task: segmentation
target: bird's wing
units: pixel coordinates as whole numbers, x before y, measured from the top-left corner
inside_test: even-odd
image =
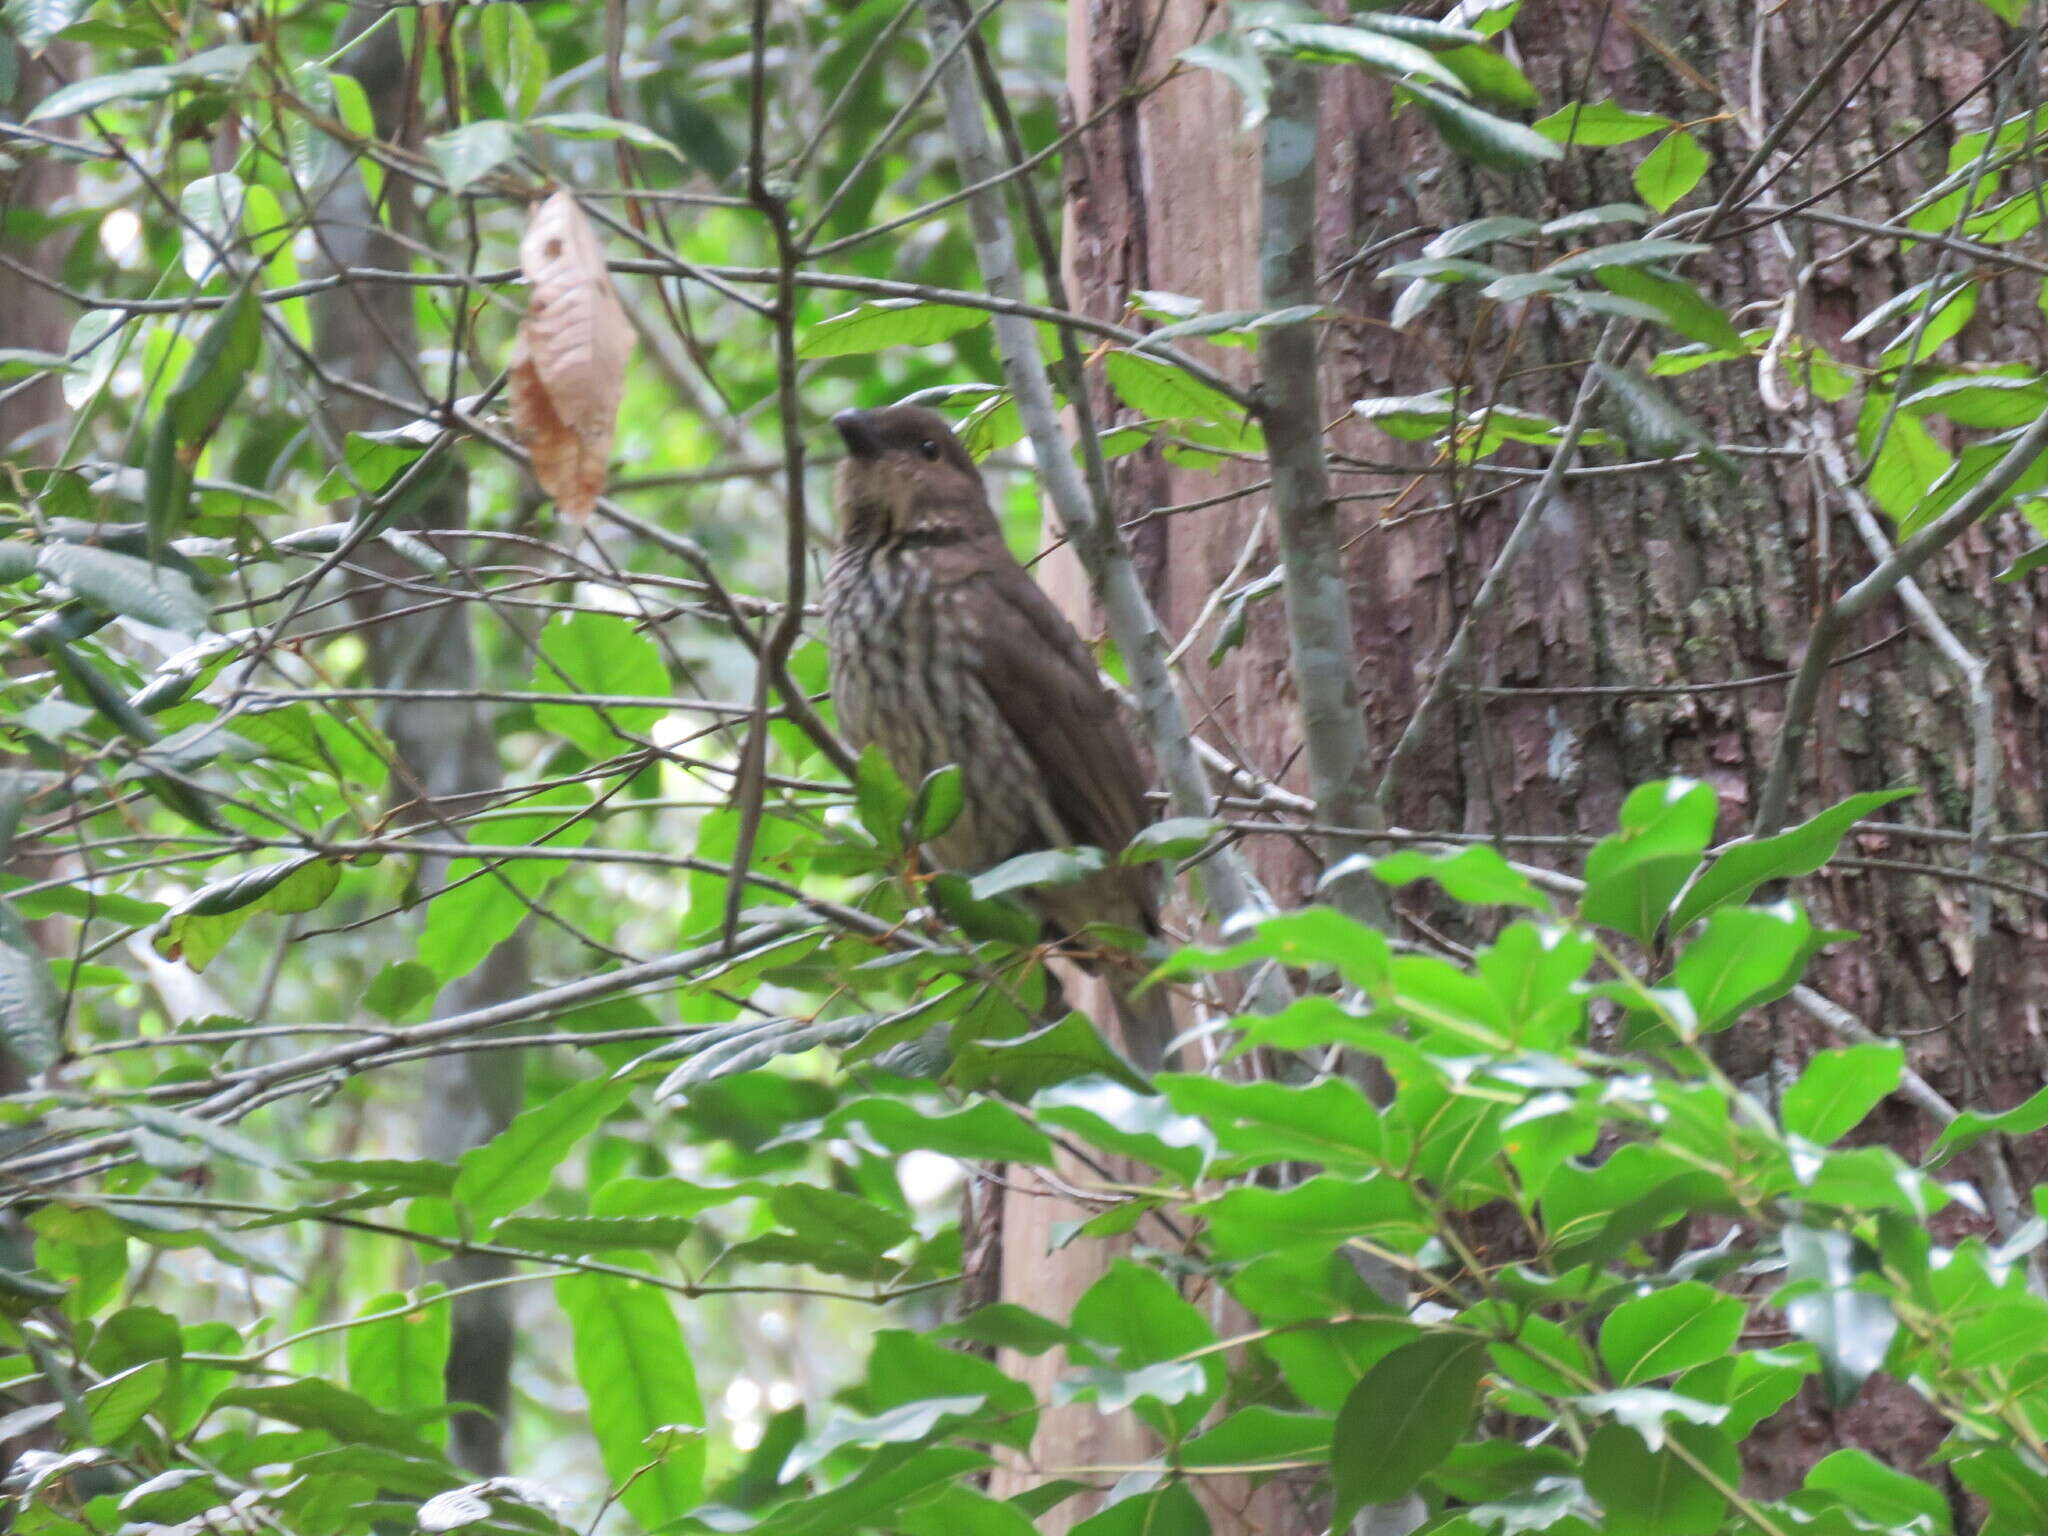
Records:
[[[1113,854],[1127,844],[1148,820],[1142,771],[1115,702],[1099,680],[1094,660],[1069,623],[1027,573],[1005,554],[1001,559],[978,561],[953,589],[967,625],[980,636],[980,678],[1003,720],[1017,736],[1045,786],[1049,804],[1076,843],[1098,845]]]

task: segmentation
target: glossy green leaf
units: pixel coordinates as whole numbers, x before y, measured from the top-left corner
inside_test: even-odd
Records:
[[[150,66],[107,74],[94,74],[65,85],[45,96],[28,115],[30,121],[70,116],[116,102],[158,99],[187,84],[231,82],[241,76],[261,51],[255,44],[233,43],[202,51],[174,64]]]
[[[100,1445],[115,1445],[130,1432],[156,1402],[168,1380],[172,1367],[165,1360],[151,1360],[130,1368],[93,1385],[81,1395],[92,1441]]]
[[[555,1295],[572,1328],[574,1372],[587,1398],[591,1430],[596,1439],[606,1475],[614,1488],[624,1487],[620,1501],[643,1529],[651,1530],[682,1517],[696,1506],[703,1489],[705,1450],[701,1436],[678,1436],[660,1455],[647,1449],[648,1438],[669,1426],[701,1426],[705,1418],[691,1356],[668,1295],[647,1282],[611,1274],[571,1273],[556,1278]]]
[[[1626,143],[1672,127],[1671,119],[1656,115],[1630,112],[1611,100],[1564,107],[1533,124],[1534,131],[1557,143],[1588,147],[1602,147]]]
[[[1718,805],[1712,788],[1694,781],[1674,779],[1644,785],[1630,793],[1621,810],[1619,831],[1594,846],[1585,863],[1586,890],[1579,906],[1585,920],[1618,930],[1647,945],[1655,935],[1674,896],[1694,870],[1712,835]]]
[[[814,323],[803,332],[798,353],[808,358],[864,354],[899,346],[925,346],[940,342],[989,319],[986,312],[961,306],[903,298],[885,298],[865,302],[856,308]]]
[[[1644,201],[1660,213],[1666,212],[1696,187],[1709,165],[1709,155],[1685,129],[1674,129],[1659,142],[1638,166],[1634,174],[1635,188]]]
[[[1390,1502],[1407,1494],[1446,1457],[1471,1425],[1476,1408],[1475,1393],[1488,1364],[1483,1341],[1456,1334],[1429,1334],[1397,1349],[1378,1362],[1354,1388],[1337,1417],[1332,1443],[1332,1465],[1336,1486],[1333,1524],[1341,1527],[1365,1505]]]
[[[1728,1500],[1721,1489],[1737,1489],[1741,1479],[1740,1459],[1733,1445],[1720,1432],[1704,1426],[1677,1424],[1668,1429],[1669,1445],[1653,1453],[1636,1430],[1615,1422],[1598,1428],[1587,1448],[1583,1473],[1587,1491],[1601,1504],[1606,1516],[1602,1529],[1617,1536],[1708,1536],[1719,1531]]]
[[[1475,844],[1450,855],[1432,855],[1410,849],[1371,861],[1373,876],[1398,889],[1424,877],[1437,882],[1451,898],[1465,904],[1519,906],[1547,912],[1550,903],[1525,875],[1510,867],[1495,849]]]
[[[664,697],[670,690],[668,672],[656,643],[623,618],[587,612],[555,616],[541,632],[532,683],[534,691],[557,694],[580,693],[618,697]],[[598,761],[631,745],[623,737],[643,737],[663,712],[659,707],[592,702],[588,705],[537,702],[533,707],[536,724],[575,743],[589,757]]]
[[[1741,1300],[1696,1282],[1680,1282],[1632,1299],[1613,1310],[1602,1323],[1599,1340],[1601,1358],[1620,1385],[1633,1385],[1663,1377],[1714,1360],[1732,1348],[1744,1325],[1747,1311]]]
[[[1857,1286],[1858,1277],[1875,1269],[1868,1251],[1846,1233],[1792,1224],[1783,1230],[1789,1288],[1782,1306],[1792,1331],[1819,1349],[1823,1381],[1831,1401],[1839,1407],[1853,1400],[1866,1379],[1881,1366],[1899,1323],[1886,1296]]]
[[[450,1197],[476,1221],[485,1222],[512,1213],[539,1197],[549,1186],[555,1169],[595,1127],[624,1102],[630,1090],[629,1084],[596,1079],[578,1083],[520,1113],[499,1135],[461,1155]]]
[[[1855,794],[1788,831],[1766,838],[1733,844],[1724,851],[1687,890],[1672,914],[1671,927],[1676,932],[1720,905],[1743,901],[1768,880],[1794,878],[1814,872],[1832,858],[1851,825],[1883,807],[1916,794],[1914,789],[1901,789]]]
[[[1784,1092],[1782,1114],[1786,1131],[1822,1145],[1833,1142],[1860,1123],[1881,1100],[1897,1089],[1904,1069],[1904,1047],[1892,1042],[1875,1042],[1816,1052],[1797,1081]]]
[[[358,1309],[356,1323],[345,1333],[347,1378],[350,1389],[379,1408],[401,1416],[440,1405],[445,1399],[444,1379],[452,1337],[452,1307],[432,1300],[445,1288],[431,1283],[414,1295],[388,1293],[371,1298]],[[422,1432],[438,1441],[446,1426],[428,1424]],[[400,1315],[384,1315],[409,1307]]]
[[[58,1025],[63,1001],[51,976],[48,963],[12,905],[0,901],[0,1045],[24,1073],[37,1076],[55,1063],[59,1053]]]

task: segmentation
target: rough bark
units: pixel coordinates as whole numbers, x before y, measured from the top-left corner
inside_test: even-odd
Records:
[[[1836,500],[1817,503],[1807,464],[1747,458],[1739,485],[1687,469],[1568,482],[1477,648],[1479,690],[1465,688],[1426,742],[1388,815],[1404,826],[1498,835],[1600,835],[1630,785],[1675,772],[1706,779],[1722,796],[1724,835],[1745,831],[1782,722],[1783,684],[1712,694],[1572,695],[1585,685],[1655,686],[1773,674],[1797,663],[1812,614],[1869,569],[1870,555]],[[1320,145],[1322,270],[1407,229],[1421,233],[1324,287],[1343,319],[1326,333],[1325,421],[1356,398],[1411,393],[1459,380],[1562,418],[1600,324],[1555,308],[1482,318],[1457,290],[1417,337],[1385,326],[1394,291],[1370,277],[1444,227],[1493,213],[1545,216],[1633,196],[1630,150],[1577,153],[1548,174],[1504,177],[1456,161],[1358,71],[1326,76]],[[1258,147],[1225,80],[1199,70],[1179,77],[1090,130],[1066,159],[1068,280],[1080,308],[1116,319],[1139,288],[1189,293],[1214,310],[1258,307]],[[1953,881],[1852,866],[1808,886],[1816,917],[1866,935],[1823,958],[1814,979],[1873,1028],[1908,1040],[1915,1065],[1955,1099],[2003,1108],[2041,1082],[2037,998],[2048,959],[2042,904],[1999,892],[1990,947],[1978,955],[1984,1048],[1970,1071],[1956,1029],[1969,965],[1967,888]],[[1547,104],[1607,96],[1690,123],[1753,104],[1766,122],[1814,77],[1825,54],[1867,11],[1860,2],[1761,10],[1743,0],[1564,1],[1522,12],[1513,46]],[[1453,476],[1398,480],[1346,472],[1338,493],[1386,498],[1349,503],[1351,583],[1369,738],[1385,756],[1521,506],[1516,492],[1472,495]],[[1913,783],[1925,790],[1897,819],[1966,832],[1972,771],[1967,689],[1929,643],[1913,631],[1837,672],[1793,805],[1804,816],[1852,791]],[[2044,629],[2037,585],[1994,586],[1990,578],[2029,538],[2010,516],[1974,531],[1920,575],[1930,599],[1967,648],[1988,660],[2003,768],[1998,831],[2040,826],[2048,743],[2037,658]],[[1861,91],[1817,104],[1821,141],[1771,197],[1786,203],[1852,169],[1970,91],[2004,44],[1988,12],[1919,13]],[[1284,618],[1278,599],[1253,606],[1244,644],[1211,670],[1193,645],[1182,678],[1205,739],[1294,789],[1306,789]],[[1103,0],[1070,9],[1072,115],[1161,77],[1177,51],[1221,19],[1200,0]],[[1758,1491],[1780,1493],[1829,1448],[1857,1444],[1912,1470],[1942,1430],[1901,1393],[1834,1416],[1812,1401],[1794,1405],[1749,1447]],[[1145,522],[1138,553],[1168,630],[1182,632],[1245,556],[1260,497]],[[1840,356],[1862,360],[1840,336],[1880,299],[1927,275],[1931,254],[1792,223],[1793,263],[1821,262],[1804,328]],[[1790,447],[1796,435],[1762,400],[1753,370],[1721,369],[1677,382],[1681,403],[1721,441]],[[1878,217],[1944,171],[1949,143],[1985,120],[1982,97],[1826,206]],[[1113,464],[1123,519],[1251,483],[1255,469],[1186,470],[1146,452]],[[1990,286],[1961,346],[1985,360],[2040,354],[2035,280],[2010,276]],[[1723,242],[1694,269],[1706,289],[1730,305],[1783,292],[1790,267],[1772,231]],[[1824,1041],[1805,1018],[1783,1011],[1734,1041],[1733,1068],[1767,1094]],[[1306,900],[1316,870],[1297,843],[1269,837],[1255,850],[1258,870],[1284,904]],[[1336,453],[1428,466],[1428,451],[1343,422],[1331,436]],[[1861,833],[1846,854],[1961,867],[1939,844]],[[1725,120],[1697,130],[1715,160],[1703,198],[1747,156],[1750,142]],[[1046,576],[1087,628],[1087,595],[1070,562],[1052,559]],[[1877,1129],[1910,1154],[1930,1128],[1901,1105]],[[1850,636],[1851,650],[1909,625],[1893,600]],[[1005,1232],[1005,1251],[1045,1302],[1045,1260]],[[1412,888],[1398,906],[1434,926],[1457,919]],[[1247,351],[1198,349],[1219,372],[1247,381]],[[1884,31],[1841,75],[1844,91],[1884,47]],[[1751,101],[1751,47],[1763,29],[1762,101]],[[2038,887],[2038,870],[2009,859],[1993,872]],[[1270,531],[1248,566],[1263,575],[1279,558]],[[2040,1149],[2022,1149],[2021,1182],[2040,1177]],[[1073,1256],[1061,1254],[1049,1282],[1065,1290]],[[1440,502],[1454,508],[1396,523],[1403,511]]]

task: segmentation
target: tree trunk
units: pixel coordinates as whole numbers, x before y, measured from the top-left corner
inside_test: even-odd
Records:
[[[1671,686],[1778,674],[1798,661],[1813,614],[1873,565],[1864,541],[1808,461],[1748,456],[1735,486],[1699,466],[1567,480],[1475,647],[1476,675],[1437,716],[1387,813],[1398,827],[1499,837],[1506,854],[1575,870],[1581,854],[1514,838],[1601,836],[1632,785],[1676,772],[1709,781],[1721,795],[1723,836],[1747,832],[1784,716],[1783,682],[1702,694]],[[1324,395],[1334,454],[1432,469],[1427,446],[1394,442],[1347,415],[1350,401],[1460,384],[1564,419],[1599,332],[1597,318],[1548,305],[1481,312],[1458,287],[1407,335],[1386,324],[1394,292],[1370,278],[1452,224],[1503,212],[1542,218],[1636,196],[1629,179],[1640,150],[1575,151],[1544,173],[1504,177],[1448,156],[1425,124],[1361,71],[1325,72],[1319,145],[1322,272],[1405,230],[1416,233],[1325,284]],[[1866,831],[1843,848],[1847,856],[1945,867],[1935,875],[1838,866],[1801,893],[1821,922],[1863,932],[1819,961],[1809,979],[1878,1032],[1906,1040],[1915,1065],[1958,1104],[2005,1108],[2041,1082],[2038,1004],[2048,958],[2042,904],[2001,890],[1988,939],[1974,947],[1955,845]],[[1240,132],[1237,91],[1215,72],[1189,70],[1086,132],[1066,157],[1068,281],[1078,308],[1117,321],[1140,288],[1187,293],[1213,311],[1258,308],[1258,134]],[[1783,113],[1870,4],[1760,10],[1741,0],[1618,6],[1567,0],[1522,12],[1513,48],[1546,104],[1605,98],[1690,123],[1749,108],[1767,125]],[[1383,761],[1525,502],[1528,480],[1343,472],[1362,704]],[[1851,646],[1897,638],[1837,670],[1793,804],[1802,817],[1855,790],[1917,784],[1898,821],[1967,833],[1973,746],[1967,688],[1896,598],[1876,612]],[[1922,574],[1922,585],[1964,646],[1988,661],[1996,721],[1999,832],[2040,826],[2048,739],[2038,677],[2038,586],[1994,587],[1990,579],[2029,539],[2010,515],[1973,532]],[[1786,204],[1857,167],[1968,92],[2003,46],[1995,19],[1970,7],[1912,19],[1864,88],[1853,84],[1890,33],[1837,68],[1849,101],[1825,96],[1802,122],[1821,136],[1770,196]],[[1868,360],[1839,339],[1861,313],[1929,272],[1937,254],[1788,222],[1789,257],[1774,227],[1722,241],[1690,271],[1726,307],[1783,292],[1797,267],[1820,262],[1800,328],[1846,362]],[[1203,739],[1267,779],[1306,789],[1284,618],[1278,597],[1252,605],[1243,643],[1210,668],[1208,635],[1189,648],[1181,680]],[[1221,582],[1243,583],[1275,568],[1278,548],[1255,496],[1143,523],[1135,549],[1169,633],[1185,633]],[[1072,120],[1128,90],[1156,86],[1182,48],[1222,24],[1222,8],[1192,0],[1104,0],[1069,9]],[[1755,1489],[1776,1496],[1828,1449],[1855,1444],[1914,1469],[1944,1428],[1901,1391],[1832,1415],[1816,1398],[1795,1402],[1747,1445]],[[1803,422],[1855,446],[1854,421],[1814,404],[1773,411],[1750,368],[1732,364],[1666,383],[1717,442],[1776,448],[1811,446]],[[1050,1310],[1084,1290],[1101,1258],[1072,1248],[1048,1259],[1040,1234],[1049,1202],[1013,1193],[1005,1217],[1006,1294]],[[1949,143],[1986,120],[1982,97],[1823,206],[1886,217],[1946,170]],[[1255,465],[1193,471],[1146,452],[1113,463],[1120,518],[1215,496],[1260,477]],[[1810,1019],[1782,1005],[1731,1042],[1730,1069],[1767,1096],[1827,1039]],[[2039,351],[2035,280],[2013,276],[1991,285],[1960,344],[1986,361]],[[1256,867],[1284,906],[1309,900],[1316,868],[1298,840],[1255,839]],[[1062,1461],[1113,1463],[1131,1458],[1085,1407],[1048,1420]],[[1733,118],[1697,129],[1714,162],[1693,201],[1711,205],[1753,147]],[[1460,915],[1413,886],[1396,903],[1407,937],[1459,927]],[[1085,632],[1099,630],[1073,562],[1059,555],[1043,573]],[[1872,1125],[1909,1157],[1932,1135],[1926,1121],[1896,1105]],[[1252,353],[1193,344],[1210,367],[1249,383]],[[1979,970],[1980,1042],[1959,1027],[1971,968]],[[2018,1152],[2021,1187],[2042,1174],[2039,1148]],[[1305,1528],[1301,1512],[1273,1507],[1267,1530]],[[1993,870],[2022,885],[2041,883],[2028,863]],[[1540,468],[1538,452],[1519,448],[1497,462]],[[1752,47],[1761,48],[1760,100],[1752,101]]]
[[[403,823],[435,822],[441,802],[491,791],[503,784],[495,740],[482,707],[444,702],[398,703],[389,704],[376,720],[396,748],[391,791]],[[478,1407],[453,1418],[451,1452],[458,1463],[482,1477],[504,1473],[514,1330],[511,1289],[498,1286],[461,1296],[452,1304],[453,1330],[445,1383],[449,1400]],[[480,686],[467,602],[453,602],[395,619],[381,617],[388,610],[421,606],[417,592],[372,587],[354,601],[375,686],[460,693]],[[320,357],[329,371],[366,382],[401,400],[420,393],[408,364],[418,353],[411,288],[372,283],[340,287],[318,310]],[[521,1107],[524,1066],[517,1050],[459,1052],[426,1064],[420,1137],[423,1156],[448,1163],[500,1132]],[[409,193],[387,191],[390,207],[371,209],[360,177],[342,173],[321,205],[320,241],[324,255],[337,268],[409,269],[414,258],[401,240]],[[414,92],[399,28],[386,26],[352,58],[383,138],[404,142],[419,137],[409,115]],[[457,1014],[521,996],[529,985],[523,932],[497,947],[477,970],[442,989],[436,1014]],[[458,470],[422,499],[409,524],[422,529],[463,527],[465,482]],[[507,1260],[463,1254],[435,1267],[437,1277],[452,1289],[500,1278],[511,1270]],[[359,397],[337,392],[328,402],[330,419],[348,431],[389,428],[401,422]],[[419,574],[374,542],[360,549],[355,562],[399,577]],[[446,879],[447,859],[424,859],[417,875],[420,890],[433,891]],[[377,18],[368,8],[345,26],[351,34]],[[474,799],[450,801],[459,812],[477,808]]]

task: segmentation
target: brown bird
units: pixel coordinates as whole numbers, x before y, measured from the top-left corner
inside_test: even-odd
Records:
[[[1114,857],[1151,818],[1136,752],[1087,647],[1006,546],[976,465],[941,417],[919,407],[843,412],[832,419],[847,447],[835,481],[842,540],[824,591],[833,692],[840,728],[857,750],[875,742],[899,777],[910,787],[948,763],[961,768],[964,803],[958,818],[927,849],[940,866],[968,874],[1033,850],[1092,844]],[[1078,883],[1039,889],[1037,907],[1061,937],[1097,921],[1157,934],[1157,893],[1151,865],[1113,866]],[[1175,1027],[1163,988],[1132,995],[1144,969],[1138,959],[1076,954],[1110,983],[1128,1053],[1144,1071],[1159,1069]]]

